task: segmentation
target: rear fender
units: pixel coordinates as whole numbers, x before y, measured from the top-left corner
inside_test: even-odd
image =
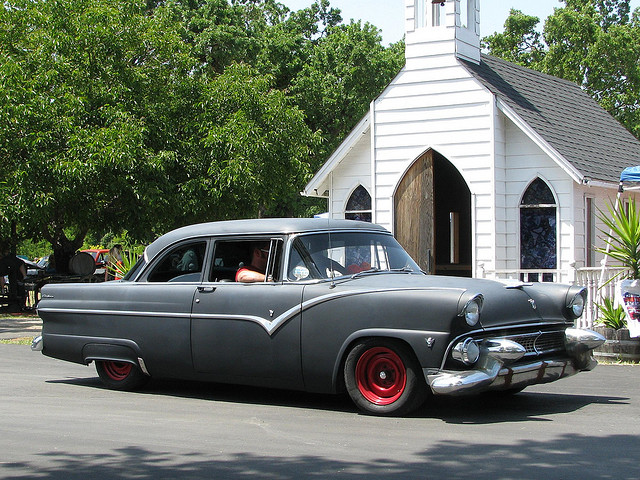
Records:
[[[121,345],[106,343],[89,343],[84,346],[82,350],[82,355],[84,363],[87,364],[96,360],[107,360],[130,363],[138,366],[138,358],[140,357],[132,347],[125,345]]]
[[[142,351],[136,342],[128,339],[57,334],[44,333],[42,337],[43,354],[50,357],[81,364],[87,364],[95,360],[106,360],[123,361],[137,365],[141,362],[137,359],[142,358]]]

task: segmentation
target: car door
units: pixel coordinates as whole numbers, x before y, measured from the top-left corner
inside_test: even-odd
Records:
[[[173,245],[155,259],[138,282],[107,282],[114,287],[104,289],[105,295],[119,288],[123,295],[110,297],[113,304],[110,310],[127,310],[128,316],[118,316],[118,322],[111,322],[110,327],[113,332],[124,331],[136,340],[143,352],[145,361],[152,376],[182,378],[192,373],[192,364],[190,338],[191,309],[196,291],[203,279],[208,242],[203,239],[189,239]]]
[[[300,309],[302,286],[280,280],[283,239],[242,239],[221,239],[216,241],[208,281],[197,287],[192,310],[191,329],[192,354],[194,367],[197,372],[207,374],[212,380],[288,388],[299,388],[302,384],[300,352]],[[248,265],[248,257],[243,260],[242,252],[251,250],[245,247],[253,242],[265,242],[270,241],[268,281],[256,283],[241,283],[233,281],[232,273],[242,265]]]

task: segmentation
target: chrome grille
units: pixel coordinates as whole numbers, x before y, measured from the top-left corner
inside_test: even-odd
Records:
[[[526,350],[525,356],[540,355],[553,352],[562,351],[565,349],[565,338],[564,331],[557,331],[545,332],[540,331],[533,333],[529,333],[517,335],[511,335],[503,337],[504,338],[516,342],[523,346]]]

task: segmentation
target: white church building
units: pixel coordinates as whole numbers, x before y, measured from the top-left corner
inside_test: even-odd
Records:
[[[422,268],[435,274],[497,277],[512,274],[528,280],[573,282],[576,268],[598,266],[601,258],[594,250],[595,243],[600,245],[597,216],[616,196],[620,172],[626,167],[640,163],[640,142],[575,84],[480,53],[480,0],[405,0],[406,38],[406,64],[389,86],[370,104],[369,111],[305,187],[304,195],[327,198],[330,217],[363,219],[382,225],[394,234]]]

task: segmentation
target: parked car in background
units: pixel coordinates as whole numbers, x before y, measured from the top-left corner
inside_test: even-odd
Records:
[[[92,248],[94,249],[85,249],[80,252],[89,253],[93,258],[95,262],[95,267],[94,276],[102,279],[106,279],[109,257],[109,249]]]
[[[93,258],[96,264],[96,268],[104,267],[108,263],[108,259],[109,249],[101,249],[97,248],[95,249],[85,249],[80,251],[84,252],[89,253]]]
[[[574,321],[583,314],[586,292],[583,288],[557,284],[503,283],[488,280],[425,275],[388,231],[371,223],[320,219],[262,219],[211,223],[189,226],[167,233],[147,247],[142,258],[123,280],[98,284],[50,284],[43,287],[38,312],[43,321],[42,335],[31,346],[48,356],[82,364],[95,363],[98,375],[108,387],[125,390],[138,388],[150,378],[178,378],[302,390],[321,393],[347,392],[361,411],[381,415],[404,415],[416,409],[431,395],[457,395],[493,391],[514,393],[534,384],[551,382],[595,367],[591,351],[605,340],[593,331],[573,329]],[[264,281],[256,283],[235,282],[237,270],[248,267],[256,253],[265,257]]]

